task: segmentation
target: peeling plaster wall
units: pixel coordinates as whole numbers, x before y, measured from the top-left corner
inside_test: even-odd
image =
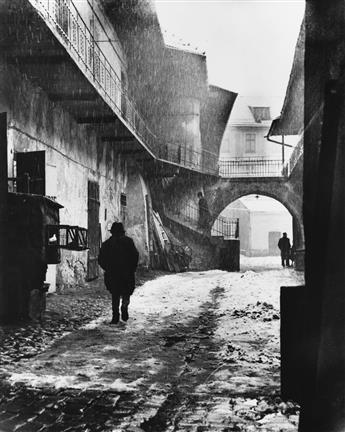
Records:
[[[149,229],[148,212],[151,210],[147,208],[145,195],[150,203],[149,195],[149,191],[145,182],[141,175],[137,173],[132,173],[128,179],[127,190],[127,210],[126,231],[129,236],[132,237],[139,252],[139,265],[147,267],[149,266]]]
[[[72,118],[60,105],[50,102],[44,92],[30,83],[25,77],[12,67],[0,62],[0,110],[8,112],[9,170],[9,176],[14,175],[14,152],[18,152],[42,150],[46,151],[46,163],[56,168],[56,200],[65,207],[60,211],[60,223],[87,227],[88,221],[87,194],[89,180],[98,182],[100,189],[100,220],[103,240],[105,239],[108,225],[115,220],[120,220],[120,193],[125,191],[127,182],[127,171],[126,162],[114,150],[110,145],[98,142],[94,130],[88,126],[78,125]],[[80,252],[62,251],[62,262],[57,267],[57,282],[60,287],[84,285],[87,266],[87,251]]]
[[[181,98],[180,99],[171,101],[170,106],[170,111],[167,120],[165,131],[169,142],[176,142],[185,144],[189,147],[193,148],[194,150],[201,151],[200,115],[200,101],[195,98]]]

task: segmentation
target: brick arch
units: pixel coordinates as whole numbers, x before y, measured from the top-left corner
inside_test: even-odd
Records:
[[[207,189],[206,195],[214,221],[224,209],[231,203],[244,196],[254,194],[266,196],[274,199],[281,203],[289,212],[293,218],[295,229],[295,235],[294,242],[298,248],[304,247],[304,232],[302,212],[302,196],[294,189],[293,184],[288,181],[271,179],[261,181],[246,179],[245,181],[237,180],[233,180],[221,181]]]

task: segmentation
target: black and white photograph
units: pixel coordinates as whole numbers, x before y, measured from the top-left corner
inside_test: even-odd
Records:
[[[345,2],[337,0],[0,0],[0,432],[345,432]]]

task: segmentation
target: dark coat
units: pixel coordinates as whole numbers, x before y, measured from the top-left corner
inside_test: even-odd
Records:
[[[135,271],[138,263],[139,255],[132,239],[124,235],[113,236],[103,243],[99,254],[98,261],[99,265],[106,271],[104,276],[106,288],[113,294],[126,295],[130,295],[133,293],[135,286]]]
[[[281,237],[278,242],[278,246],[281,252],[281,254],[285,255],[289,254],[290,250],[291,247],[289,238],[287,237]]]

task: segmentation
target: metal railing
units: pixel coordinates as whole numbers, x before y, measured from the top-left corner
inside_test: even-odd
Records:
[[[218,164],[217,155],[204,150],[196,151],[186,144],[172,143],[162,143],[150,129],[138,111],[134,103],[129,97],[116,72],[108,60],[89,29],[72,0],[28,0],[39,12],[51,30],[59,39],[79,67],[116,115],[121,117],[132,132],[155,158],[185,166],[190,169],[218,175]],[[119,57],[113,46],[114,55]],[[98,20],[97,15],[93,18]]]
[[[281,160],[274,159],[260,158],[233,158],[229,159],[219,159],[219,172],[220,176],[225,177],[279,177],[283,176],[283,165]]]
[[[214,235],[219,236],[223,236],[226,240],[226,238],[231,239],[238,239],[239,237],[239,219],[237,218],[227,218],[222,216],[218,216],[214,223],[212,227],[211,234]]]
[[[222,216],[218,216],[214,221],[212,226],[213,227],[209,226],[209,232],[214,236],[221,236],[225,238],[232,239],[239,239],[239,218],[227,218]],[[189,221],[198,228],[199,216],[199,210],[198,206],[190,203],[186,203],[179,208],[178,212],[174,213],[179,217],[182,217],[183,219]]]
[[[206,150],[197,151],[185,143],[179,142],[172,143],[161,143],[157,152],[158,159],[169,161],[193,170],[197,170],[206,173],[218,175],[219,167],[218,163],[219,163],[217,155]]]

